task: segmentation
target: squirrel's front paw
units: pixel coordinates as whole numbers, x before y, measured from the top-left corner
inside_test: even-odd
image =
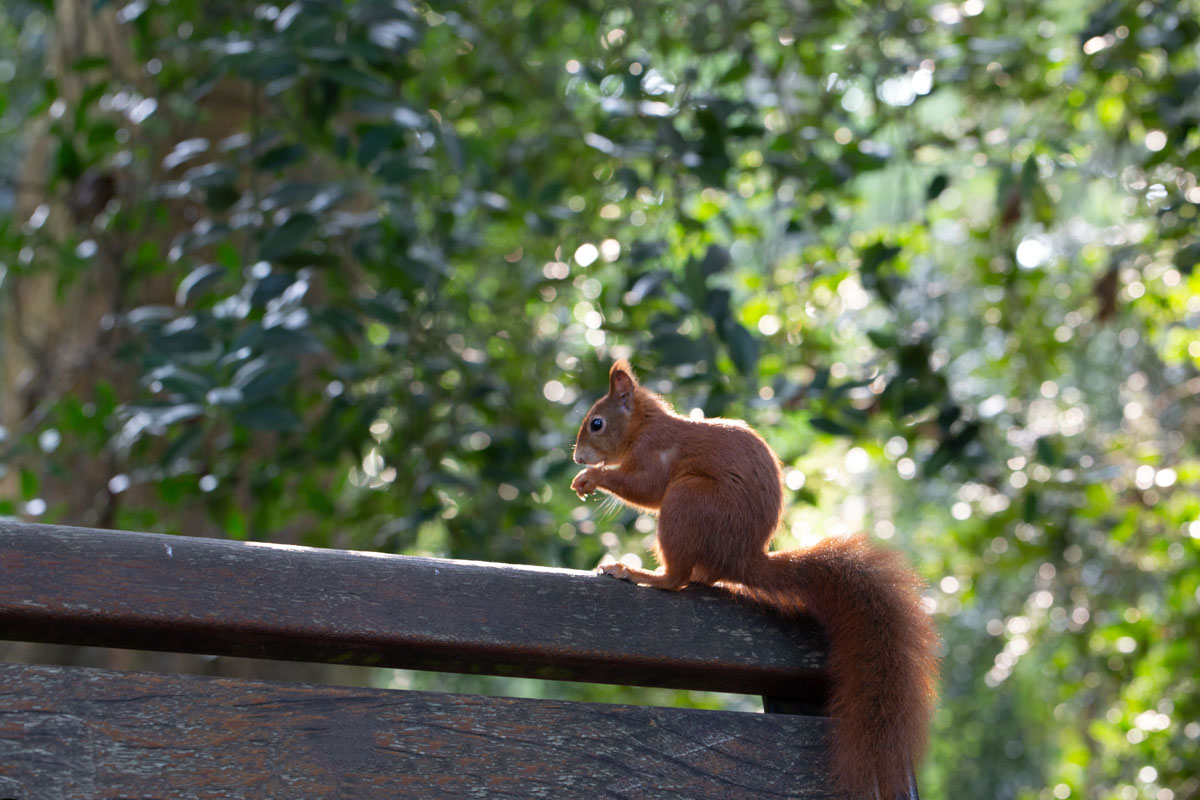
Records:
[[[613,561],[615,562],[601,563],[595,570],[600,574],[607,575],[622,580],[632,580],[629,570],[625,564]]]
[[[571,485],[571,489],[575,491],[580,498],[584,498],[594,492],[598,488],[597,471],[593,468],[589,468],[580,472],[574,479]]]

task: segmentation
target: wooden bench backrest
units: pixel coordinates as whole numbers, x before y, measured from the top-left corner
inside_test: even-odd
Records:
[[[778,618],[709,588],[673,594],[642,589],[584,572],[0,522],[0,639],[74,644],[761,694],[778,710],[812,708],[823,696],[823,639],[812,623]],[[0,666],[0,800],[51,797],[603,797],[833,797],[824,771],[826,722],[814,717],[544,701],[8,664]]]

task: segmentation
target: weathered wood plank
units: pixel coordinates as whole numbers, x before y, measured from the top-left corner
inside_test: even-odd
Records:
[[[823,638],[811,622],[783,619],[709,588],[670,593],[640,588],[587,572],[534,568],[7,522],[0,522],[0,638],[8,639],[409,668],[764,694],[779,698],[811,699],[822,695]]]
[[[71,668],[0,665],[0,798],[26,800],[119,797],[190,798],[381,798],[547,797],[552,798],[832,798],[824,771],[826,722],[821,718],[527,700],[291,684]]]

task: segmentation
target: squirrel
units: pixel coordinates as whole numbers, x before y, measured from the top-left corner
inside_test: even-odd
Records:
[[[573,459],[585,467],[570,484],[581,499],[598,490],[658,516],[656,541],[652,548],[661,567],[653,571],[607,562],[596,569],[606,575],[659,589],[678,590],[691,583],[716,585],[790,615],[808,613],[824,627],[829,641],[828,666],[831,687],[827,711],[832,718],[831,770],[836,787],[852,796],[889,799],[907,796],[911,773],[924,750],[935,695],[938,635],[919,598],[923,584],[897,553],[871,546],[865,534],[828,538],[809,548],[775,552],[767,550],[784,512],[781,462],[762,437],[744,422],[724,419],[693,419],[676,414],[664,399],[639,385],[627,360],[618,360],[610,369],[608,393],[593,405],[579,428]]]

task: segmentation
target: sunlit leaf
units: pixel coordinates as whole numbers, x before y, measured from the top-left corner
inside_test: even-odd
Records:
[[[241,391],[243,402],[252,404],[272,395],[293,381],[297,371],[297,366],[294,360],[277,360],[260,357],[241,366],[233,376],[232,385]]]
[[[218,282],[225,273],[225,268],[217,265],[204,265],[197,268],[184,277],[180,282],[176,294],[176,305],[184,306],[193,302]]]

